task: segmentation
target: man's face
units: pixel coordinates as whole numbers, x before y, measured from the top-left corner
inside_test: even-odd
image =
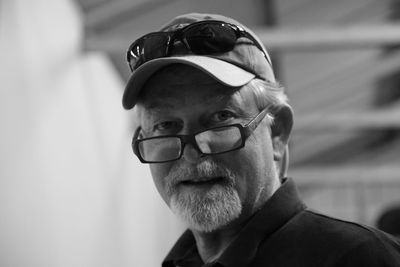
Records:
[[[253,133],[246,141],[245,148],[217,155],[202,156],[190,144],[186,145],[182,157],[175,161],[164,163],[151,164],[150,167],[154,182],[160,194],[169,207],[194,230],[209,232],[225,227],[229,227],[242,222],[252,214],[269,198],[279,185],[279,180],[276,173],[273,157],[273,151],[269,118],[265,117]],[[221,84],[199,70],[183,65],[172,65],[154,74],[143,89],[144,94],[138,108],[142,130],[143,138],[154,136],[177,134],[190,134],[213,127],[238,123],[245,125],[261,111],[256,106],[254,97],[246,86],[242,88],[234,89]]]

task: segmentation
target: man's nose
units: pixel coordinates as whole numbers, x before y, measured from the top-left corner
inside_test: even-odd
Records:
[[[199,152],[192,144],[186,144],[184,149],[183,152],[182,158],[183,158],[190,163],[197,163],[201,156],[200,150]]]

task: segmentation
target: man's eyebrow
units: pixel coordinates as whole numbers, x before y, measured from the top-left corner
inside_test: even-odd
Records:
[[[210,101],[216,102],[214,101],[224,102],[225,104],[224,106],[233,110],[240,116],[245,118],[248,117],[252,117],[253,115],[246,106],[237,99],[233,97],[231,96],[233,95],[220,95],[216,96],[210,97]],[[235,94],[236,93],[232,94],[235,95]]]

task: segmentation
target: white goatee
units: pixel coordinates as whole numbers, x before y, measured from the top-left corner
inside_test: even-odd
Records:
[[[194,168],[181,168],[177,167],[172,169],[166,178],[168,193],[171,198],[169,205],[172,211],[186,223],[190,229],[205,232],[211,232],[225,225],[239,217],[242,210],[241,202],[238,194],[234,187],[236,179],[234,174],[226,168],[222,167],[211,161],[203,161]],[[217,183],[211,186],[206,192],[200,191],[195,191],[190,193],[179,191],[177,187],[179,181],[194,179],[197,177],[224,177],[225,180],[221,183]]]

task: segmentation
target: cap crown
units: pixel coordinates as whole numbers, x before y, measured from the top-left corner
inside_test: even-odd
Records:
[[[254,45],[253,45],[251,41],[244,37],[238,39],[234,49],[228,52],[220,54],[216,54],[206,55],[209,57],[220,59],[240,67],[254,74],[259,78],[268,81],[275,81],[275,77],[273,71],[270,57],[265,47],[257,35],[245,26],[233,19],[222,15],[216,14],[188,13],[190,14],[181,15],[176,17],[162,27],[160,30],[165,32],[170,31],[175,31],[195,22],[210,20],[217,20],[233,24],[243,29],[247,32],[252,35],[253,38],[257,40],[261,47],[263,48],[264,54]]]

